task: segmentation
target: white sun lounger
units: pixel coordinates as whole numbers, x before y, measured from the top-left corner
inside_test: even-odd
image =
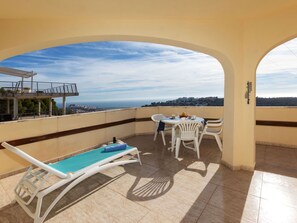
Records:
[[[106,169],[113,167],[130,163],[141,162],[138,150],[136,147],[127,146],[126,149],[122,150],[105,152],[106,147],[102,147],[85,152],[60,161],[52,164],[46,164],[36,159],[19,149],[5,142],[4,141],[1,145],[10,151],[16,154],[39,168],[35,169],[31,166],[16,186],[15,190],[16,200],[29,216],[34,217],[34,223],[39,223],[43,222],[51,210],[64,195],[75,186],[84,180],[93,175]],[[60,193],[47,208],[42,216],[40,216],[43,199],[44,197],[56,189],[61,187],[68,183],[69,183]],[[44,186],[48,179],[52,175],[56,176],[59,180],[51,186],[44,188]],[[115,160],[129,154],[136,154],[138,158],[116,161]],[[36,208],[33,212],[29,206],[36,196],[37,202]]]

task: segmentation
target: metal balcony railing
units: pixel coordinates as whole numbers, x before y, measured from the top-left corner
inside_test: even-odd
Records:
[[[14,82],[4,81],[0,81],[0,90],[1,88],[0,94],[6,93],[9,94],[22,94],[27,93],[25,94],[31,93],[40,94],[44,93],[45,94],[78,94],[77,87],[75,83],[68,83],[52,82],[48,82],[26,81],[22,81]]]

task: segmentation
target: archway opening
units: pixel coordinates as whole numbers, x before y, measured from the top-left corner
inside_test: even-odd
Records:
[[[0,65],[27,70],[33,70],[39,74],[35,79],[42,81],[73,82],[78,83],[78,88],[80,93],[79,97],[69,98],[68,103],[84,106],[106,108],[141,106],[155,102],[162,102],[179,98],[186,98],[183,103],[191,106],[223,105],[224,87],[224,72],[219,61],[211,56],[186,49],[165,45],[151,43],[137,42],[93,42],[60,46],[32,52],[10,58],[1,62]],[[204,98],[208,98],[203,100],[195,100],[195,98]]]
[[[296,115],[297,97],[297,37],[280,45],[273,49],[263,58],[258,67],[257,72],[257,103],[256,114],[257,122],[256,131],[257,151],[256,156],[257,168],[271,172],[281,173],[287,175],[292,176],[292,172],[296,171],[295,163],[297,162],[296,154],[297,142],[296,138],[297,130],[297,119]]]

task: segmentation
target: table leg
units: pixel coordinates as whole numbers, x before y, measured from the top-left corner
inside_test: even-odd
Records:
[[[171,151],[173,152],[174,151],[175,143],[175,130],[173,126],[172,129],[172,133],[171,146]]]

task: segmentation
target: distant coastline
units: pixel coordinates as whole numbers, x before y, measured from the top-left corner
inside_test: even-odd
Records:
[[[174,100],[170,100],[163,102],[153,102],[150,104],[145,105],[142,107],[163,106],[224,106],[224,98],[214,97],[195,98],[193,97],[182,97]],[[280,97],[268,98],[256,97],[256,106],[297,106],[297,97]]]
[[[67,103],[66,110],[67,110],[67,114],[76,113],[81,113],[99,111],[115,109],[127,108],[136,107],[141,107],[146,104],[153,103],[151,102],[155,100],[128,100],[124,101],[123,100],[119,101],[103,101],[93,102],[95,101],[89,102],[71,102]],[[57,102],[57,106],[62,109],[62,103]]]
[[[146,99],[142,100],[127,100],[109,101],[93,101],[87,102],[89,101],[79,102],[68,102],[67,105],[68,106],[72,104],[83,106],[95,107],[99,109],[110,109],[123,108],[136,107],[140,107],[146,104],[149,104],[156,100],[154,99]],[[62,103],[57,102],[57,106],[61,108],[62,107]],[[165,100],[161,100],[161,101],[165,101],[168,99],[163,99]]]
[[[214,97],[194,98],[196,97],[182,97],[172,100],[163,100],[155,102],[151,102],[154,100],[144,100],[116,101],[80,102],[69,103],[67,106],[67,113],[80,113],[98,111],[114,109],[126,108],[135,107],[142,107],[165,106],[224,106],[224,98]],[[287,97],[265,98],[257,97],[256,102],[257,106],[297,106],[297,97]],[[62,107],[61,103],[57,103],[58,107]]]

